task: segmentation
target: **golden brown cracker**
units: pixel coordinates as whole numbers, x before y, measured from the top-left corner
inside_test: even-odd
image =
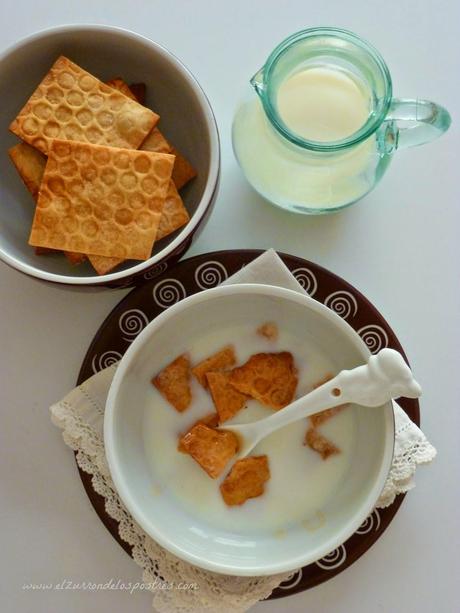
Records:
[[[187,223],[190,218],[181,198],[172,181],[170,181],[166,198],[162,211],[158,229],[155,239],[157,241],[167,236]],[[88,259],[99,275],[107,274],[123,262],[123,258],[117,258],[89,255]]]
[[[204,424],[197,424],[179,440],[179,447],[191,455],[196,462],[204,469],[211,478],[217,478],[223,471],[228,462],[236,453],[238,449],[238,441],[236,437],[232,432],[216,430]]]
[[[169,364],[159,373],[153,378],[151,382],[171,405],[179,412],[183,412],[189,407],[192,398],[190,384],[190,362],[187,354],[182,354]]]
[[[172,179],[177,189],[180,190],[187,183],[197,175],[196,171],[187,159],[176,149],[170,144],[158,128],[156,126],[143,142],[140,148],[143,150],[166,153],[172,154],[176,156],[172,175]]]
[[[172,181],[170,181],[166,198],[161,217],[157,234],[155,240],[160,240],[186,224],[191,219],[181,197]]]
[[[46,165],[47,159],[45,155],[27,143],[21,142],[10,149],[8,153],[20,176],[33,198],[35,202],[37,201],[40,187]],[[82,253],[64,252],[65,256],[72,265],[77,265],[82,263],[86,258]],[[35,247],[35,255],[44,255],[59,252],[59,250],[42,247]]]
[[[161,132],[158,127],[155,127],[146,138],[143,142],[140,148],[143,150],[155,152],[160,153],[171,153],[173,148]]]
[[[88,254],[88,259],[98,275],[103,275],[107,274],[115,269],[115,268],[126,260],[123,258],[110,257]]]
[[[172,174],[172,178],[178,190],[182,189],[188,182],[197,176],[197,172],[188,160],[173,146],[170,153],[175,155],[175,161],[173,170]]]
[[[288,352],[278,353],[261,353],[251,356],[245,364],[232,370],[229,377],[230,384],[242,393],[252,397],[264,404],[274,409],[281,409],[293,400],[297,385],[297,373],[292,354]]]
[[[218,352],[207,358],[192,368],[192,372],[202,386],[206,389],[209,386],[205,375],[209,372],[227,369],[233,366],[236,362],[236,358],[233,346],[232,345],[228,345]]]
[[[258,335],[263,337],[271,341],[277,341],[279,332],[276,323],[272,322],[266,322],[260,326],[256,331]]]
[[[34,245],[112,257],[146,260],[150,256],[154,240],[157,232],[168,187],[174,158],[170,156],[69,141],[55,140],[51,145],[47,164],[41,187],[29,242]]]
[[[219,424],[219,418],[217,413],[211,413],[194,422],[192,426],[187,429],[183,436],[192,429],[195,425],[202,424],[208,426],[211,428],[216,428]],[[178,445],[178,451],[183,453],[187,453],[187,451],[183,445],[180,438]]]
[[[166,198],[161,217],[159,226],[155,240],[159,240],[167,236],[190,221],[189,215],[179,194],[173,182],[170,181]],[[106,257],[102,256],[90,255],[89,260],[98,274],[103,275],[110,272],[124,261],[123,259]],[[145,84],[134,84],[137,88],[133,92],[122,79],[117,78],[107,82],[108,85],[141,102],[142,92],[145,99]],[[170,148],[168,143],[165,148],[157,147],[157,152],[170,153]],[[159,132],[156,128],[151,132]]]
[[[131,90],[124,80],[118,77],[105,82],[107,83],[105,84],[119,91],[128,97],[135,101],[140,102],[135,95]]]
[[[243,505],[248,499],[261,496],[264,492],[265,488],[265,484],[270,478],[270,473],[267,455],[261,456],[250,456],[237,461],[232,468],[230,472],[220,486],[220,491],[225,502],[228,506]]]
[[[21,178],[35,201],[37,200],[40,186],[43,176],[46,164],[46,156],[33,147],[26,143],[22,142],[9,149],[8,153]]]
[[[47,155],[53,139],[62,139],[116,147],[137,149],[158,121],[158,115],[120,92],[105,84],[64,56],[60,56],[54,64],[10,126],[9,130]]]
[[[248,397],[238,391],[229,384],[229,372],[208,372],[206,375],[208,385],[219,419],[220,424],[232,418],[244,407]]]
[[[325,437],[317,431],[317,429],[313,427],[307,429],[305,440],[305,444],[313,450],[321,455],[322,459],[325,460],[332,456],[340,453],[340,449]]]

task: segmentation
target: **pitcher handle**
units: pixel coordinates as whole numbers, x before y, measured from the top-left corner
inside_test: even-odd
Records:
[[[410,99],[393,99],[386,121],[395,122],[397,130],[395,148],[403,149],[403,148],[421,145],[433,141],[447,131],[451,123],[451,119],[450,115],[446,109],[428,100]]]

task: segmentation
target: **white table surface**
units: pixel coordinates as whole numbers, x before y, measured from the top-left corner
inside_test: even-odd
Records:
[[[460,208],[458,182],[459,130],[455,110],[459,104],[460,5],[453,0],[439,4],[428,0],[391,2],[331,0],[327,2],[240,0],[224,3],[211,0],[65,0],[19,0],[1,3],[0,50],[33,31],[62,23],[107,23],[127,27],[162,43],[183,59],[207,92],[216,114],[222,140],[222,184],[214,214],[189,255],[222,248],[273,247],[309,259],[341,275],[366,294],[388,320],[402,342],[423,388],[422,427],[440,452],[434,463],[417,471],[417,483],[383,537],[358,562],[332,580],[308,592],[279,601],[258,604],[253,610],[262,613],[310,611],[314,613],[450,613],[458,609],[459,488],[458,483],[460,414],[459,335],[460,290],[458,280]],[[0,523],[1,527],[0,598],[2,612],[111,613],[121,611],[139,613],[151,610],[151,595],[118,591],[24,591],[25,583],[56,583],[65,579],[103,583],[109,580],[140,581],[140,571],[103,527],[86,497],[72,455],[49,420],[48,407],[72,387],[90,340],[108,312],[127,293],[119,290],[85,295],[37,282],[0,263],[1,311]],[[373,42],[385,57],[392,73],[396,95],[434,99],[454,113],[451,132],[429,146],[400,153],[379,187],[359,204],[337,216],[310,218],[289,215],[266,204],[247,186],[231,153],[230,121],[240,93],[251,76],[278,42],[296,30],[314,25],[335,25],[351,29]]]

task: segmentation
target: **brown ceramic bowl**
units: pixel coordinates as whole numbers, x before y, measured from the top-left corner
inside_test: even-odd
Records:
[[[220,170],[220,155],[217,125],[210,105],[203,91],[193,76],[177,58],[163,47],[135,33],[111,26],[93,25],[74,25],[54,28],[33,34],[7,50],[0,58],[0,99],[4,102],[0,128],[0,213],[2,222],[0,228],[0,258],[15,269],[42,280],[75,286],[92,286],[125,287],[140,283],[145,278],[152,278],[176,262],[185,253],[204,225],[210,213],[217,194]],[[104,81],[119,75],[128,82],[145,82],[147,87],[146,104],[161,115],[161,129],[172,143],[188,158],[197,170],[198,176],[180,192],[192,219],[187,225],[155,244],[153,254],[148,260],[139,262],[129,261],[108,275],[97,276],[88,262],[73,268],[61,254],[37,256],[27,243],[33,216],[34,204],[7,155],[7,149],[17,142],[17,138],[8,131],[9,124],[23,106],[59,54],[66,55]]]

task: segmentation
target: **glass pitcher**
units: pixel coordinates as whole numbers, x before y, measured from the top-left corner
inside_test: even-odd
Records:
[[[383,59],[377,50],[353,33],[335,28],[312,28],[297,33],[284,40],[271,54],[263,67],[250,81],[258,96],[253,95],[238,108],[233,122],[232,137],[235,155],[248,181],[263,197],[284,209],[305,214],[322,214],[337,211],[359,200],[375,186],[386,170],[396,150],[430,142],[447,130],[451,121],[448,111],[434,103],[424,100],[393,98],[391,76]],[[346,134],[340,132],[347,120],[353,132]],[[320,87],[323,98],[314,99]],[[305,124],[293,125],[303,119],[308,120]],[[308,117],[301,116],[307,107]]]

